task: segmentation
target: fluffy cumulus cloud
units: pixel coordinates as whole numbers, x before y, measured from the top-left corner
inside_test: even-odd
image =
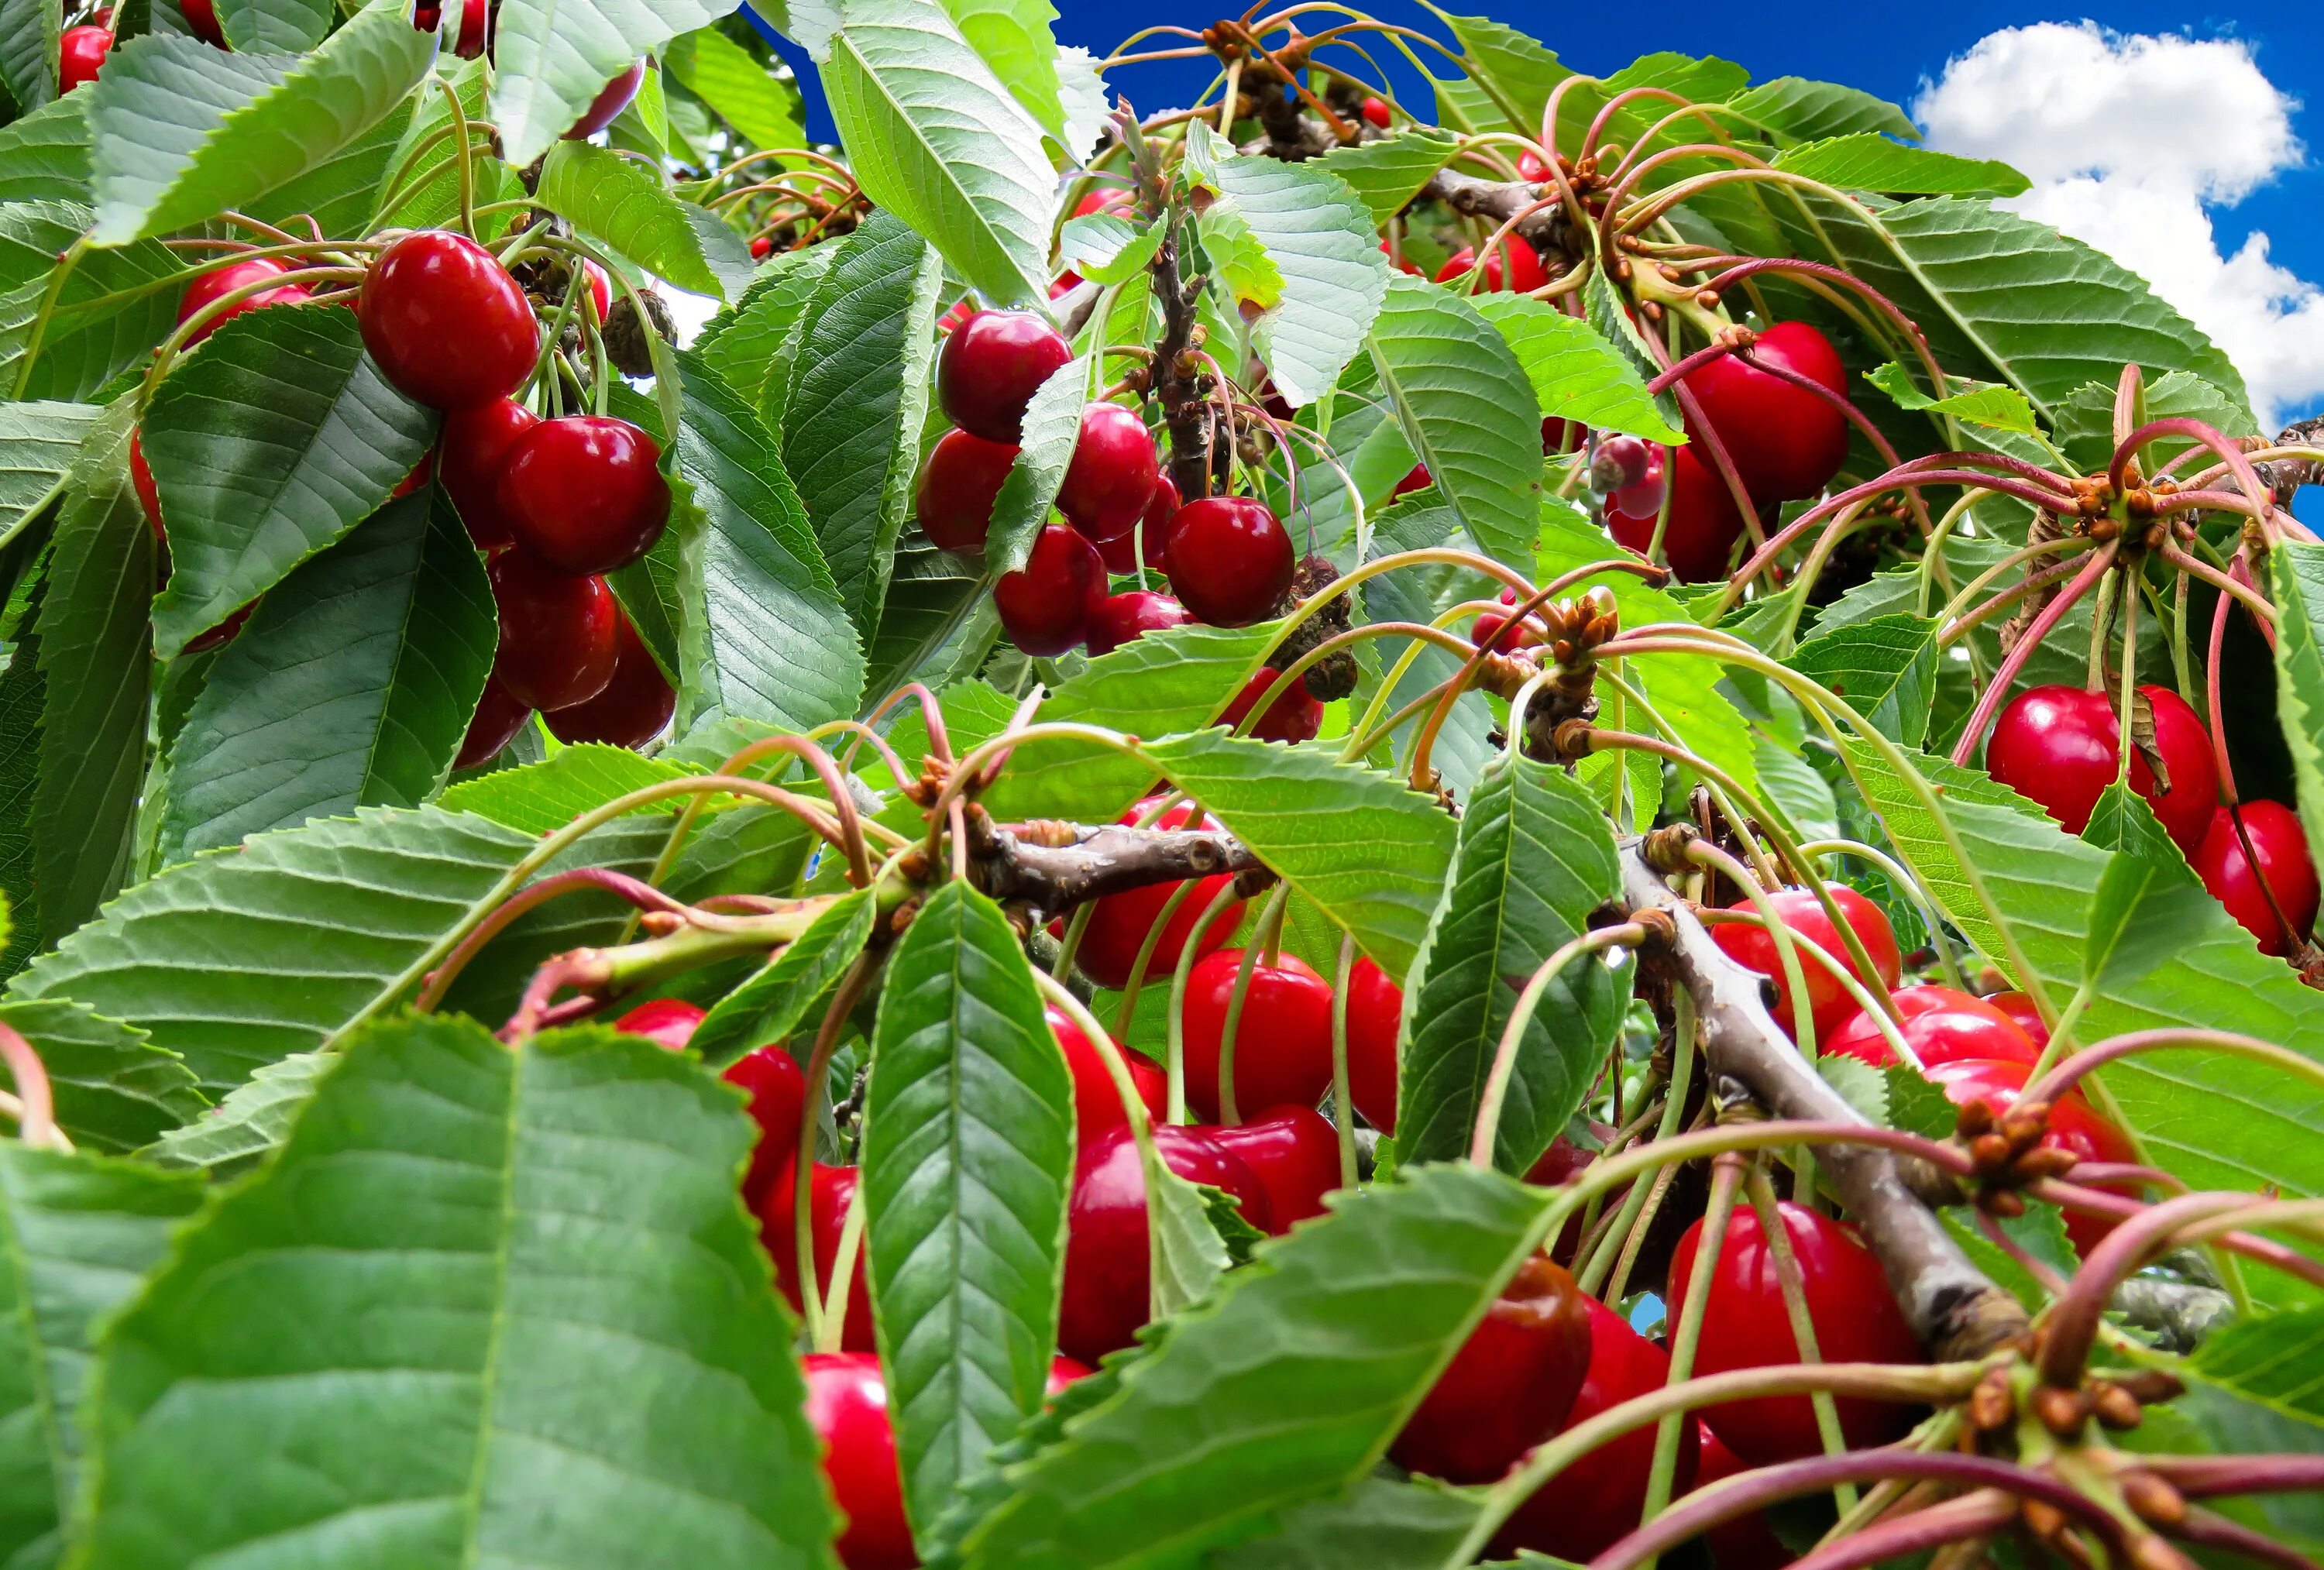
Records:
[[[2110,33],[2087,22],[2078,26],[2045,23],[1990,33],[1924,87],[1914,107],[1932,145],[1962,154],[2006,160],[2027,174],[2034,188],[2010,205],[2109,253],[2139,274],[2219,344],[2243,371],[2264,424],[2305,413],[2324,402],[2324,289],[2270,261],[2267,235],[2255,233],[2231,255],[2221,254],[2209,209],[2233,204],[2306,156],[2291,124],[2298,105],[2273,85],[2240,41]]]

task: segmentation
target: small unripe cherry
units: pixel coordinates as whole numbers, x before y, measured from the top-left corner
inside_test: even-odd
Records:
[[[1085,407],[1074,451],[1056,499],[1057,508],[1091,540],[1109,539],[1128,531],[1138,523],[1153,495],[1159,474],[1158,457],[1153,438],[1136,412],[1111,402],[1093,402]]]
[[[1197,619],[1211,625],[1229,628],[1253,625],[1274,612],[1290,589],[1296,555],[1288,534],[1266,505],[1253,498],[1217,496],[1185,503],[1174,518],[1167,538],[1168,574],[1173,592]]]
[[[1666,449],[1632,436],[1612,435],[1600,438],[1591,461],[1590,482],[1592,489],[1608,497],[1611,510],[1637,516],[1652,516],[1659,511],[1665,491]]]
[[[365,271],[356,307],[364,344],[388,381],[410,399],[440,409],[456,409],[511,395],[530,376],[540,344],[535,318],[522,291],[495,257],[472,240],[438,229],[407,234],[386,246]]]
[[[582,140],[607,128],[635,96],[642,82],[647,60],[641,56],[628,69],[607,82],[577,120],[562,134],[566,140]]]
[[[918,490],[918,518],[930,542],[949,552],[978,553],[983,549],[997,497],[1020,450],[1013,445],[988,441],[966,430],[954,427],[939,438],[930,454]]]
[[[601,693],[611,678],[616,659],[618,611],[612,592],[602,578],[566,574],[539,561],[519,547],[498,553],[487,572],[498,611],[501,637],[493,671],[511,698],[534,709],[553,710],[581,702]]]
[[[936,390],[943,412],[954,424],[990,441],[1016,444],[1021,441],[1021,420],[1030,399],[1050,374],[1072,359],[1070,345],[1046,320],[1028,313],[985,310],[973,314],[950,334],[938,358]]]
[[[562,571],[580,574],[611,573],[643,556],[659,537],[668,519],[671,492],[659,469],[659,449],[650,436],[629,422],[610,417],[577,415],[538,422],[512,444],[498,491],[499,503],[519,545]]]
[[[1044,526],[1023,568],[1002,575],[993,588],[994,601],[1004,632],[1021,651],[1041,658],[1060,655],[1084,639],[1105,596],[1106,580],[1102,563],[1092,543],[1076,530],[1058,524]]]
[[[288,269],[270,258],[250,258],[201,275],[188,285],[180,299],[176,320],[182,325],[205,308],[237,289],[287,273]],[[248,296],[207,321],[186,338],[187,347],[200,342],[233,317],[271,306],[298,304],[313,298],[311,293],[300,284],[288,284]]]
[[[1308,690],[1303,678],[1290,683],[1247,733],[1258,740],[1294,744],[1313,739],[1321,729],[1324,707]],[[1231,729],[1238,727],[1277,681],[1280,673],[1271,666],[1263,666],[1241,689],[1222,714],[1218,722]]]
[[[2301,823],[2294,811],[2271,800],[2254,800],[2241,804],[2243,837],[2236,833],[2236,812],[2224,806],[2216,809],[2211,826],[2190,863],[2207,888],[2257,941],[2263,953],[2285,956],[2312,928],[2319,910],[2319,890],[2318,875]],[[2258,877],[2245,849],[2245,836],[2258,858]],[[2284,923],[2289,923],[2293,936],[2287,938]]]
[[[568,745],[592,742],[634,749],[649,744],[667,728],[674,713],[677,695],[628,617],[617,608],[618,625],[614,666],[605,686],[595,696],[546,714],[545,722],[552,736]]]
[[[1099,605],[1089,623],[1086,637],[1087,648],[1092,656],[1109,653],[1147,633],[1194,623],[1194,618],[1169,596],[1145,591],[1130,591],[1108,596]]]

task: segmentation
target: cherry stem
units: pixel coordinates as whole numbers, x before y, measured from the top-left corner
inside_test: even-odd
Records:
[[[1853,1570],[1914,1556],[1923,1551],[1986,1536],[2015,1520],[2018,1507],[2007,1494],[1982,1490],[1872,1527],[1859,1533],[1820,1547],[1795,1561],[1791,1570]]]
[[[1526,1031],[1550,983],[1576,958],[1614,947],[1634,947],[1648,940],[1650,929],[1634,922],[1587,931],[1563,944],[1534,971],[1520,992],[1498,1045],[1480,1099],[1469,1157],[1473,1165],[1489,1171],[1494,1164],[1499,1126],[1517,1060]],[[1520,721],[1513,718],[1513,730]]]
[[[2073,1052],[2050,1069],[2022,1093],[2024,1100],[2053,1103],[2070,1090],[2084,1075],[2108,1062],[2137,1053],[2169,1049],[2221,1051],[2254,1059],[2314,1084],[2324,1085],[2324,1066],[2284,1047],[2237,1033],[2190,1027],[2171,1027],[2120,1034]]]
[[[2316,1561],[2280,1542],[2211,1511],[2191,1507],[2183,1520],[2166,1529],[2169,1537],[2203,1546],[2224,1548],[2260,1564],[2279,1566],[2285,1570],[2319,1570]]]
[[[881,961],[868,950],[856,959],[843,976],[819,1024],[804,1071],[806,1084],[793,1161],[793,1243],[803,1325],[810,1345],[820,1345],[822,1334],[822,1303],[814,1253],[812,1184],[820,1116],[827,1102],[829,1065],[842,1029]]]
[[[433,1012],[474,956],[522,914],[563,895],[591,887],[612,893],[641,912],[651,910],[685,914],[689,908],[641,879],[605,868],[583,868],[555,874],[524,888],[501,903],[484,920],[469,930],[437,969],[430,973],[412,1006],[419,1013]]]
[[[1985,732],[2021,670],[2049,633],[2115,562],[2120,546],[2118,539],[2108,541],[2093,555],[2070,583],[2052,600],[2014,647],[1987,686],[1950,758],[1953,765],[1966,767],[1984,738]]]
[[[1733,262],[1727,271],[1711,279],[1704,287],[1723,295],[1737,283],[1761,271],[1794,272],[1843,286],[1869,302],[1904,333],[1930,379],[1933,397],[1942,399],[1949,382],[1916,322],[1877,289],[1843,269],[1826,263],[1792,258],[1718,258],[1705,259],[1712,265]]]
[[[2091,1252],[2049,1319],[2038,1366],[2046,1383],[2064,1391],[2078,1388],[2105,1307],[2120,1281],[2142,1265],[2153,1249],[2187,1223],[2206,1220],[2226,1212],[2264,1207],[2269,1202],[2255,1195],[2199,1193],[2169,1199],[2147,1208],[2115,1227]]]
[[[15,1084],[20,1139],[25,1145],[36,1148],[46,1147],[70,1153],[76,1147],[55,1122],[52,1086],[40,1055],[14,1027],[0,1021],[0,1057]]]
[[[2219,1455],[2192,1455],[2153,1454],[2137,1457],[2141,1469],[2156,1473],[2190,1500],[2241,1495],[2324,1490],[2324,1454]]]
[[[1219,888],[1200,915],[1182,946],[1174,969],[1171,992],[1167,1009],[1166,1044],[1167,1120],[1175,1125],[1186,1122],[1184,1009],[1191,970],[1201,950],[1200,936],[1205,934],[1240,896],[1231,879]],[[1189,879],[1185,886],[1190,890],[1200,886]],[[1246,950],[1246,962],[1251,950]]]
[[[2124,486],[2128,467],[2142,445],[2161,436],[2186,436],[2218,454],[2242,488],[2243,499],[2271,539],[2275,536],[2272,488],[2263,484],[2239,445],[2207,422],[2185,417],[2151,420],[2133,432],[2117,445],[2107,471],[2108,482],[2118,491]]]
[[[2144,1214],[2150,1207],[2117,1194],[2053,1178],[2026,1187],[2027,1196],[2057,1204],[2074,1212],[2118,1221]],[[2247,1232],[2231,1231],[2214,1239],[2216,1246],[2273,1268],[2317,1288],[2324,1288],[2324,1265],[2286,1246]],[[2095,1176],[2104,1179],[2116,1169],[2094,1162]]]
[[[1847,397],[1794,370],[1762,359],[1747,348],[1737,355],[1745,364],[1804,390],[1839,410],[1865,437],[1892,471],[1902,462],[1892,444],[1870,419]],[[1925,503],[1917,488],[1909,488],[1904,492],[1915,512],[1923,538],[1932,533],[1933,524],[1926,512]]]
[[[1349,1053],[1348,1006],[1353,969],[1359,951],[1352,933],[1345,933],[1342,939],[1335,969],[1333,999],[1333,1111],[1340,1158],[1342,1188],[1353,1190],[1359,1184],[1358,1154],[1354,1136]]]
[[[1659,394],[1697,369],[1733,353],[1733,345],[1722,341],[1716,342],[1674,363],[1646,383],[1649,394]]]
[[[1711,1286],[1728,1239],[1737,1192],[1749,1163],[1739,1152],[1728,1152],[1712,1161],[1710,1191],[1698,1237],[1694,1268],[1672,1320],[1665,1386],[1682,1384],[1692,1377]],[[1690,1411],[1672,1411],[1659,1419],[1640,1518],[1642,1524],[1660,1515],[1668,1505],[1684,1426],[1694,1420]],[[1819,1363],[1810,1351],[1806,1362]],[[1665,1176],[1677,1169],[1665,1168]]]

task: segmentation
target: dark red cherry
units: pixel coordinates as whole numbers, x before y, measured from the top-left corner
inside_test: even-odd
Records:
[[[193,36],[217,48],[227,48],[220,24],[216,15],[214,0],[180,0],[180,11]],[[432,23],[426,31],[433,31]]]
[[[1733,546],[1744,532],[1744,520],[1724,480],[1700,459],[1692,445],[1672,450],[1665,470],[1670,491],[1670,517],[1663,537],[1663,556],[1682,582],[1697,583],[1725,579]],[[1615,541],[1642,555],[1647,551],[1656,526],[1661,497],[1655,496],[1655,508],[1635,513],[1625,511],[1610,498],[1605,517]]]
[[[1391,124],[1392,113],[1388,105],[1383,100],[1376,96],[1367,96],[1360,108],[1362,118],[1376,128],[1386,129]]]
[[[1919,985],[1896,988],[1891,995],[1901,1015],[1899,1032],[1924,1065],[1973,1059],[2017,1060],[2031,1065],[2038,1060],[2040,1050],[2014,1020],[1987,1001],[1942,986]],[[1819,1053],[1849,1055],[1877,1067],[1891,1067],[1896,1060],[1893,1048],[1873,1020],[1859,1010],[1819,1043]]]
[[[620,1033],[645,1037],[671,1051],[684,1051],[707,1012],[698,1005],[680,999],[658,999],[644,1003],[626,1012],[615,1021],[613,1028]]]
[[[1183,505],[1173,519],[1167,539],[1168,574],[1173,592],[1198,620],[1217,627],[1243,627],[1263,620],[1275,612],[1290,588],[1295,563],[1294,546],[1283,526],[1265,505],[1253,498],[1220,496],[1203,499]]]
[[[1433,478],[1425,464],[1416,464],[1392,488],[1389,496],[1391,501],[1428,488],[1433,482]]]
[[[1156,883],[1104,896],[1097,901],[1075,956],[1077,967],[1100,986],[1115,990],[1126,987],[1139,950],[1180,883]],[[1234,880],[1230,875],[1218,875],[1201,879],[1185,899],[1180,902],[1156,942],[1146,974],[1167,980],[1210,903]],[[1234,900],[1204,926],[1195,943],[1198,956],[1213,950],[1233,932],[1242,915],[1243,903]],[[1190,803],[1180,803],[1155,821],[1155,828],[1218,830],[1223,826]],[[1149,798],[1121,815],[1120,823],[1135,824],[1155,804]]]
[[[532,716],[533,709],[511,696],[495,675],[488,677],[454,764],[456,769],[472,768],[490,759],[505,748]]]
[[[487,0],[465,0],[454,51],[458,58],[475,59],[484,52],[496,20],[497,0],[488,6]]]
[[[1369,1125],[1385,1134],[1394,1134],[1397,1099],[1398,1051],[1403,999],[1401,988],[1368,958],[1360,957],[1351,970],[1347,995],[1348,1063],[1351,1102]]]
[[[614,671],[596,696],[544,715],[550,733],[567,745],[592,742],[634,749],[654,740],[669,723],[675,710],[676,693],[625,613],[618,613]]]
[[[1484,262],[1482,292],[1513,291],[1526,294],[1545,286],[1549,280],[1538,256],[1529,243],[1512,235],[1504,237]],[[1451,256],[1435,275],[1434,281],[1450,285],[1465,293],[1469,287],[1465,277],[1477,263],[1474,246],[1463,246]]]
[[[1268,708],[1248,734],[1263,741],[1298,743],[1313,739],[1319,732],[1323,716],[1323,704],[1310,693],[1303,679],[1292,682]],[[1269,666],[1260,669],[1229,704],[1217,723],[1231,728],[1239,725],[1275,683],[1280,674]]]
[[[518,443],[540,421],[536,414],[512,399],[496,398],[476,404],[452,409],[445,414],[441,427],[439,473],[445,491],[454,503],[474,541],[482,548],[492,550],[513,543],[514,536],[500,500],[500,483]]]
[[[1119,187],[1104,187],[1088,192],[1076,203],[1072,216],[1085,217],[1131,207],[1135,204],[1132,192]]]
[[[1303,961],[1284,951],[1272,965],[1256,960],[1236,1035],[1233,1081],[1238,1110],[1291,1105],[1314,1106],[1332,1080],[1332,994],[1328,984]],[[1189,977],[1184,1019],[1184,1059],[1187,1101],[1205,1117],[1216,1119],[1220,1109],[1220,1066],[1226,1015],[1244,951],[1223,948],[1195,961]]]
[[[1119,1090],[1101,1051],[1066,1013],[1051,1004],[1044,1013],[1063,1053],[1073,1081],[1078,1141],[1085,1148],[1101,1134],[1126,1125],[1128,1118]],[[1114,1042],[1150,1118],[1158,1123],[1164,1116],[1167,1100],[1167,1078],[1162,1069],[1149,1059]]]
[[[1081,532],[1062,525],[1047,525],[1041,529],[1024,568],[1001,576],[992,591],[1002,629],[1021,652],[1037,656],[1055,656],[1084,640],[1106,595],[1106,576],[1096,549]]]
[[[1591,1334],[1589,1302],[1566,1271],[1537,1253],[1527,1258],[1431,1388],[1389,1448],[1389,1457],[1406,1469],[1462,1484],[1496,1482],[1531,1448],[1555,1433],[1573,1404],[1591,1363]]]
[[[1981,999],[2016,1024],[2039,1050],[2047,1046],[2049,1030],[2032,997],[2024,992],[2013,990],[1990,995]]]
[[[1770,1012],[1786,1032],[1793,1030],[1792,999],[1775,938],[1763,927],[1738,923],[1719,924],[1711,929],[1715,943],[1738,963],[1773,980],[1778,998]],[[1850,887],[1836,884],[1829,886],[1835,903],[1865,947],[1882,981],[1893,988],[1901,977],[1901,958],[1889,920],[1877,905]],[[1770,890],[1769,898],[1777,916],[1796,938],[1815,944],[1859,980],[1869,986],[1814,895],[1802,888]],[[1819,1042],[1823,1042],[1856,1012],[1858,1005],[1827,969],[1803,950],[1799,957]],[[1756,912],[1747,900],[1735,908]]]
[[[438,229],[407,234],[388,245],[366,271],[356,304],[364,344],[388,381],[411,399],[440,409],[452,409],[513,394],[530,375],[540,345],[535,321],[523,292],[493,254],[465,237]]]
[[[811,1353],[803,1359],[807,1419],[822,1448],[822,1465],[835,1501],[846,1523],[835,1547],[846,1570],[912,1570],[919,1565],[903,1502],[900,1470],[884,1378],[878,1356],[869,1352]]]
[[[853,1165],[835,1166],[815,1161],[809,1189],[811,1231],[817,1290],[823,1301],[829,1299],[834,1267],[847,1210],[856,1189],[859,1173]],[[801,1309],[795,1217],[797,1161],[780,1163],[757,1209],[761,1243],[774,1263],[777,1283],[796,1312]],[[865,1272],[865,1253],[859,1238],[841,1343],[845,1350],[870,1352],[875,1347],[872,1315]]]
[[[521,546],[565,572],[586,575],[614,571],[643,556],[659,538],[669,517],[671,492],[658,466],[660,453],[651,436],[627,421],[604,416],[580,415],[540,421],[517,438],[498,490],[500,506]]]
[[[183,324],[209,304],[237,289],[284,274],[289,269],[268,258],[252,258],[205,273],[188,285],[181,298],[176,320]],[[252,294],[209,319],[186,338],[187,346],[200,342],[235,316],[271,306],[301,303],[314,298],[307,289],[295,283]]]
[[[2273,801],[2256,800],[2241,804],[2242,825],[2258,858],[2259,876],[2255,876],[2230,809],[2220,807],[2191,864],[2204,884],[2234,918],[2258,940],[2262,952],[2282,956],[2312,928],[2319,908],[2319,878],[2301,825],[2294,811]],[[2294,937],[2288,939],[2282,923],[2289,922]]]
[[[1754,502],[1763,503],[1802,499],[1816,494],[1837,473],[1847,455],[1849,425],[1840,408],[1812,391],[1732,356],[1721,356],[1689,373],[1683,380],[1734,464]],[[1847,372],[1838,353],[1820,331],[1803,322],[1778,323],[1760,332],[1750,352],[1756,359],[1797,373],[1837,394],[1845,390]]]
[[[166,545],[166,537],[157,484],[142,451],[142,430],[134,431],[129,444],[128,464],[134,491],[140,501],[156,541]]]
[[[1148,633],[1194,623],[1194,617],[1169,596],[1145,591],[1130,591],[1108,596],[1094,612],[1087,631],[1087,648],[1093,656],[1103,655]]]
[[[2034,801],[2070,833],[2080,834],[2106,786],[2117,776],[2119,730],[2108,695],[2055,684],[2021,692],[2004,707],[1986,744],[1986,767],[1994,778]],[[2130,787],[2148,802],[2169,837],[2191,859],[2210,829],[2218,790],[2211,742],[2201,720],[2178,694],[2160,686],[2142,685],[2153,713],[2155,746],[2169,777],[2169,790],[2162,788],[2144,750],[2134,748],[2128,775]]]
[[[80,25],[65,30],[61,37],[59,78],[60,94],[96,81],[114,41],[114,33],[107,28],[92,25]]]
[[[433,476],[435,465],[435,453],[431,450],[423,454],[416,464],[390,491],[389,500],[396,500],[413,494],[429,483]]]
[[[792,1163],[798,1145],[806,1096],[805,1075],[800,1065],[781,1044],[765,1044],[753,1049],[724,1069],[720,1078],[747,1093],[747,1111],[760,1132],[742,1188],[743,1198],[755,1209]]]
[[[1167,474],[1160,474],[1137,528],[1097,543],[1102,562],[1111,573],[1128,574],[1138,571],[1137,551],[1142,549],[1145,567],[1149,572],[1167,573],[1165,551],[1169,527],[1179,508],[1179,492]]]
[[[2050,1108],[2040,1146],[2066,1151],[2080,1161],[2129,1164],[2137,1161],[2135,1148],[2121,1131],[2097,1113],[2078,1088],[2055,1100]],[[1931,1067],[1925,1077],[1942,1088],[1948,1099],[1958,1107],[1984,1103],[1997,1121],[2014,1106],[2029,1080],[2031,1065],[2006,1060],[1968,1060]],[[2065,1220],[2068,1235],[2084,1258],[2112,1228],[2114,1222],[2106,1218],[2068,1211]],[[2135,1197],[2135,1186],[2101,1185]]]
[[[1093,541],[1111,538],[1130,531],[1139,520],[1152,497],[1159,473],[1158,456],[1152,436],[1136,412],[1117,404],[1100,402],[1086,405],[1074,451],[1056,503],[1060,510]]]
[[[1821,1362],[1920,1363],[1923,1360],[1918,1342],[1897,1307],[1880,1264],[1851,1227],[1788,1201],[1778,1207],[1800,1276]],[[1774,1253],[1764,1239],[1757,1212],[1746,1205],[1731,1213],[1709,1288],[1693,1366],[1698,1376],[1806,1361],[1793,1335]],[[1821,1453],[1822,1448],[1809,1397],[1759,1397],[1705,1408],[1702,1419],[1731,1449],[1756,1464],[1767,1464]],[[1836,1402],[1840,1426],[1849,1448],[1864,1448],[1896,1438],[1913,1425],[1914,1408],[1844,1397]],[[1674,1256],[1669,1300],[1683,1302],[1697,1262],[1703,1225],[1700,1219],[1682,1236]]]
[[[1058,1339],[1062,1352],[1093,1365],[1107,1354],[1130,1345],[1149,1316],[1150,1274],[1144,1175],[1138,1148],[1126,1126],[1102,1134],[1080,1151],[1070,1203]],[[1220,1148],[1204,1130],[1164,1125],[1151,1131],[1160,1156],[1167,1169],[1192,1182],[1219,1188],[1239,1199],[1243,1218],[1264,1231],[1272,1225],[1264,1189],[1243,1160]]]
[[[1509,653],[1518,649],[1539,646],[1546,630],[1530,615],[1521,623],[1512,626],[1510,618],[1488,611],[1479,613],[1472,623],[1471,643],[1497,653]],[[1504,588],[1499,594],[1499,603],[1514,608],[1518,601],[1514,589]]]
[[[610,681],[618,653],[618,613],[614,598],[603,579],[561,573],[517,548],[499,553],[487,568],[499,615],[501,639],[493,671],[511,698],[535,709],[552,710],[581,702],[601,692]]]
[[[1266,1228],[1279,1236],[1298,1222],[1325,1213],[1324,1197],[1342,1187],[1337,1130],[1310,1105],[1273,1107],[1238,1125],[1206,1128],[1213,1143],[1245,1161],[1266,1192],[1270,1220]]]
[[[1070,345],[1045,319],[1028,313],[986,310],[974,313],[950,335],[939,356],[936,379],[937,401],[952,423],[990,441],[1015,444],[1021,440],[1021,420],[1031,398],[1050,374],[1072,359]]]
[[[1764,1511],[1755,1511],[1711,1529],[1704,1536],[1714,1570],[1780,1570],[1794,1564],[1795,1557],[1773,1530]],[[1699,1422],[1700,1455],[1694,1492],[1748,1470],[1750,1465]]]
[[[995,502],[1019,451],[1016,445],[988,441],[957,427],[944,434],[931,452],[918,491],[918,519],[930,541],[944,550],[978,554],[983,549]]]
[[[642,56],[627,69],[609,81],[569,129],[562,134],[566,140],[581,140],[606,129],[635,96],[642,82],[646,62]]]

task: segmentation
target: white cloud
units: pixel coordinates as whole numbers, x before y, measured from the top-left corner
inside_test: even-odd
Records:
[[[2209,334],[2242,370],[2265,428],[2324,404],[2324,289],[2270,261],[2268,236],[2255,232],[2232,256],[2221,255],[2208,207],[2231,205],[2306,156],[2291,126],[2298,103],[2273,87],[2241,41],[2111,33],[2087,21],[2077,27],[2048,23],[1991,33],[1926,85],[1914,108],[1934,146],[1968,155],[2007,160],[2034,180],[2034,188],[2009,205],[2116,256]]]

